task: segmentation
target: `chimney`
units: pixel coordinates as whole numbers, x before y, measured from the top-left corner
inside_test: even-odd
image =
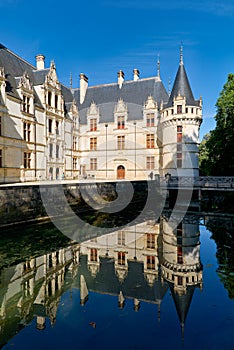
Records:
[[[121,70],[119,70],[118,75],[118,83],[120,90],[124,81],[124,72]]]
[[[80,75],[80,103],[81,105],[84,101],[86,93],[88,86],[88,79],[86,75],[82,73]]]
[[[45,56],[41,54],[38,54],[36,57],[36,64],[37,70],[41,70],[45,69]]]
[[[135,81],[139,80],[139,77],[140,73],[138,69],[133,69],[133,80]]]

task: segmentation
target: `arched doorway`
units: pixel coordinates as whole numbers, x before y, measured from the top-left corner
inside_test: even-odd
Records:
[[[117,168],[117,179],[125,179],[125,167],[123,165],[119,165]]]

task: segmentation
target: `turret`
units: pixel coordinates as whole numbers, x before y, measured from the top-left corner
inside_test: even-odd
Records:
[[[192,299],[195,288],[200,287],[202,290],[202,265],[200,259],[200,245],[199,220],[195,221],[191,224],[184,220],[179,223],[175,220],[167,220],[164,218],[162,222],[163,238],[163,259],[161,267],[162,276],[168,283],[176,308],[181,327],[183,338],[184,326],[186,318]]]
[[[163,155],[163,175],[169,173],[173,176],[199,176],[198,161],[198,153],[199,131],[200,125],[202,121],[202,99],[195,100],[192,91],[184,65],[183,60],[183,52],[181,46],[180,55],[180,62],[172,90],[168,102],[164,107],[162,111],[161,123],[162,127]]]

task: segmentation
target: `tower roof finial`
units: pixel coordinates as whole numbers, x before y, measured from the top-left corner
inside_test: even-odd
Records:
[[[70,89],[72,89],[72,73],[70,71]]]
[[[157,77],[159,81],[160,79],[160,56],[158,53],[157,58]]]
[[[180,65],[183,65],[183,44],[181,41],[180,52]]]

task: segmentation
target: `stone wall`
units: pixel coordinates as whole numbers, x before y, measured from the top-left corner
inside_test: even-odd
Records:
[[[53,206],[54,211],[60,215],[63,211],[64,202],[68,202],[70,207],[78,209],[85,205],[80,192],[80,184],[74,184],[70,185],[68,184],[32,185],[23,184],[19,186],[11,185],[0,187],[0,226],[3,225],[32,220],[36,220],[48,217],[42,198],[43,198],[42,193],[46,191],[48,194],[48,201],[51,206]],[[98,192],[103,199],[111,200],[116,197],[115,188],[115,184],[108,183],[110,184],[102,183],[104,184],[98,184]],[[66,198],[66,201],[61,201],[61,188]],[[97,186],[94,184],[81,185],[90,189],[90,186]]]

